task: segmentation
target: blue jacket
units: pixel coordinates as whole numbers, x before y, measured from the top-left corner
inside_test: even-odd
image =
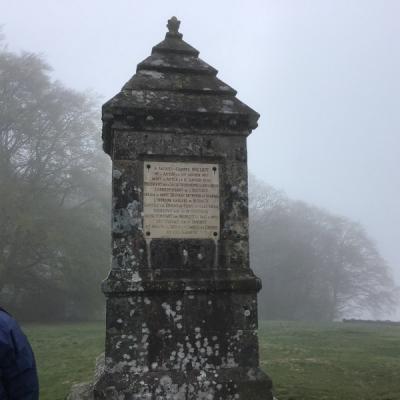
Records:
[[[17,322],[10,315],[0,308],[0,400],[39,400],[39,388],[35,360],[31,347],[26,337],[21,330]]]

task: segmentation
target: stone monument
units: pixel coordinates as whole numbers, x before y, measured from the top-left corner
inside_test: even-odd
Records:
[[[102,287],[107,299],[105,366],[93,387],[95,399],[141,400],[147,399],[272,400],[270,379],[259,368],[257,325],[257,293],[262,285],[249,267],[247,161],[246,138],[257,126],[258,114],[236,98],[236,91],[216,77],[218,71],[200,59],[198,51],[181,39],[178,20],[174,17],[168,21],[166,39],[154,47],[151,55],[137,66],[137,72],[125,85],[120,92],[103,106],[103,133],[104,149],[111,157],[113,164],[112,268]]]

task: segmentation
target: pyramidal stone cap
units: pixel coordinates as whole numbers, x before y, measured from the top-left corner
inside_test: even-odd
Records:
[[[102,115],[103,125],[103,139],[104,149],[109,155],[112,150],[112,136],[116,130],[128,128],[141,131],[152,130],[171,132],[197,132],[201,134],[214,134],[219,133],[237,135],[248,135],[257,125],[259,114],[236,98],[237,92],[231,87],[217,78],[217,70],[199,58],[199,51],[184,41],[179,30],[180,22],[176,17],[172,17],[167,24],[168,31],[164,40],[152,48],[151,56],[138,64],[136,73],[123,87],[119,93],[103,105]]]

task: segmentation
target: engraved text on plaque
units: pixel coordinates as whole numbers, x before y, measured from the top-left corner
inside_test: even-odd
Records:
[[[144,212],[144,233],[147,238],[219,239],[219,234],[219,165],[206,163],[172,162],[162,162],[144,161],[144,188],[143,192]]]

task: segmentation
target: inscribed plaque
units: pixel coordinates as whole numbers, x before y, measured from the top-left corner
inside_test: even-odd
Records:
[[[218,239],[220,226],[219,199],[219,165],[206,163],[170,162],[164,162],[144,161],[144,186],[143,190],[144,216],[144,234],[148,238]]]

